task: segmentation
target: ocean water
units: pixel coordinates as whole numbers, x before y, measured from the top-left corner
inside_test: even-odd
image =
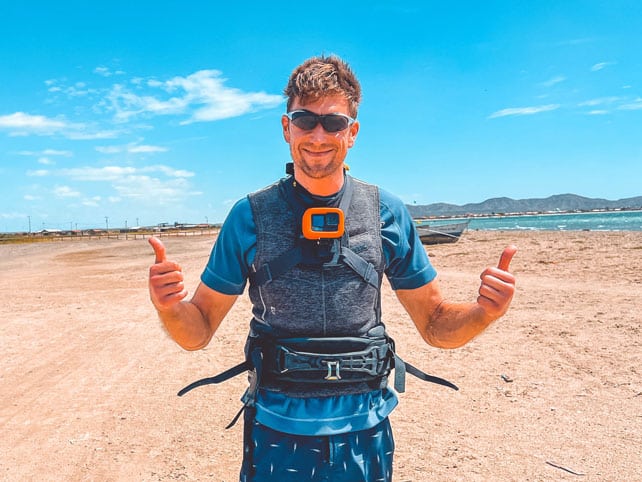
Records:
[[[523,215],[491,217],[470,218],[469,230],[538,230],[561,231],[577,231],[581,230],[600,231],[642,231],[642,211],[613,211],[609,212],[567,213],[536,215]]]

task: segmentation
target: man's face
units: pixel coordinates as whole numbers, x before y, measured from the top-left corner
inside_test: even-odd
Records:
[[[284,138],[289,145],[292,159],[294,163],[297,180],[305,185],[305,178],[316,181],[339,176],[343,179],[343,165],[348,149],[353,146],[360,126],[356,121],[343,131],[335,132],[326,132],[320,122],[311,130],[306,131],[294,125],[287,116],[282,116],[282,122]],[[290,111],[303,109],[319,115],[337,113],[349,115],[348,101],[342,96],[328,96],[304,105],[300,103],[299,99],[295,98],[291,106]]]

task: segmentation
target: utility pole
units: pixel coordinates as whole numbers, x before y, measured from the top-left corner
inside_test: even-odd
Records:
[[[26,216],[28,217],[28,227],[29,225],[28,231],[30,235],[31,233],[31,217],[30,215]]]
[[[108,222],[109,220],[108,216],[105,216],[106,228],[107,231],[109,231],[109,226]]]

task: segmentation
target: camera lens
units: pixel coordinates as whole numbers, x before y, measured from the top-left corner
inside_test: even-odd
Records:
[[[334,227],[338,226],[339,222],[339,215],[336,213],[329,213],[327,214],[326,215],[326,226],[330,226]]]

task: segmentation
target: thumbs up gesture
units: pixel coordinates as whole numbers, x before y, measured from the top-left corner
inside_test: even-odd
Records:
[[[482,281],[479,290],[479,295],[476,301],[492,319],[496,319],[502,316],[507,310],[513,297],[515,290],[515,277],[508,271],[510,263],[517,250],[515,246],[512,245],[505,248],[502,253],[497,267],[490,267],[483,271],[480,277]]]
[[[161,240],[155,237],[150,237],[148,240],[155,253],[155,263],[150,267],[149,274],[149,285],[150,297],[152,302],[158,311],[168,311],[187,296],[187,292],[184,285],[184,279],[181,267],[177,263],[166,260],[166,250],[164,245]]]

